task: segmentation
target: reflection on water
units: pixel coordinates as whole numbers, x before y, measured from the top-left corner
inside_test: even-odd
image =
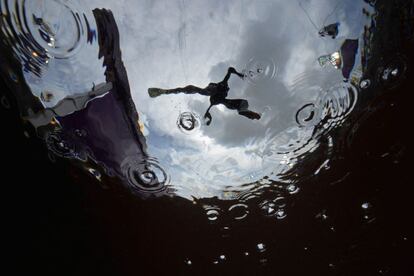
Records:
[[[1,28],[5,46],[9,48],[21,64],[23,77],[30,89],[32,94],[42,100],[42,104],[47,107],[52,107],[67,96],[92,90],[93,82],[97,85],[103,82],[103,74],[102,61],[95,58],[98,50],[96,26],[90,11],[85,10],[77,1],[29,1],[3,0],[1,4],[2,21]]]
[[[13,49],[15,59],[22,63],[23,75],[34,102],[46,108],[33,113],[31,106],[22,106],[22,112],[35,127],[41,127],[41,136],[49,137],[47,129],[51,121],[56,120],[57,129],[84,128],[79,122],[81,117],[90,122],[91,134],[101,132],[101,143],[96,142],[97,135],[71,141],[80,152],[64,147],[52,146],[51,150],[61,156],[85,160],[89,158],[102,165],[109,175],[123,175],[130,184],[132,179],[141,179],[123,169],[121,164],[137,153],[139,159],[151,155],[166,175],[177,194],[186,198],[218,196],[224,198],[223,189],[231,186],[237,190],[247,183],[254,183],[268,177],[273,180],[281,180],[281,176],[298,162],[301,156],[317,149],[320,136],[341,124],[357,102],[358,90],[351,84],[342,84],[337,74],[315,69],[315,58],[320,48],[320,35],[343,37],[346,33],[339,32],[339,23],[328,24],[310,41],[302,41],[300,36],[291,36],[281,30],[268,33],[268,26],[278,23],[268,15],[281,8],[273,3],[250,3],[239,7],[242,16],[230,15],[226,20],[237,18],[238,28],[223,28],[221,33],[229,39],[219,41],[224,48],[219,53],[228,55],[214,55],[209,42],[215,37],[213,29],[205,28],[199,44],[195,43],[196,29],[202,24],[182,19],[176,22],[173,13],[165,18],[177,25],[180,62],[185,67],[184,76],[174,68],[175,49],[161,45],[150,47],[145,42],[162,43],[164,36],[140,40],[126,35],[124,60],[128,69],[133,76],[131,97],[126,73],[119,61],[117,26],[96,11],[92,14],[75,1],[38,1],[35,6],[20,1],[4,1],[2,7],[6,47]],[[355,55],[358,48],[358,40],[345,39],[338,51],[327,59],[338,68],[342,68],[343,77],[348,79],[354,67],[362,67]],[[100,105],[111,111],[114,124],[126,113],[130,118],[123,122],[124,130],[109,131],[112,123],[105,121],[102,112],[98,110],[98,98],[102,98]],[[145,28],[150,25],[159,33],[168,32],[166,26],[150,23],[152,16],[140,18],[133,28],[135,32],[151,36]],[[113,134],[127,132],[131,119],[134,130],[127,135],[139,136],[135,142]],[[149,59],[153,49],[165,50],[162,58],[154,56],[159,64],[157,68],[151,68],[155,63]],[[302,3],[298,6],[288,4],[285,9],[308,13],[308,7]],[[244,117],[261,120],[254,122],[231,116],[232,108]],[[201,20],[216,20],[225,26],[229,25],[223,19],[203,15]],[[194,3],[185,6],[196,14],[201,7]],[[326,18],[332,18],[339,6],[333,6],[329,13]],[[210,96],[210,106],[203,104],[201,96]],[[203,54],[184,60],[196,49]],[[139,107],[140,117],[134,110],[132,96]],[[114,151],[109,159],[103,154],[102,150]],[[23,18],[16,22],[10,18],[13,13]],[[164,87],[178,86],[183,88],[161,89],[153,86]],[[140,71],[144,63],[150,75]],[[136,45],[137,51],[131,52],[128,45]],[[312,77],[311,84],[308,78],[296,79],[307,74]],[[233,68],[232,64],[242,68],[242,74]],[[206,88],[199,88],[199,84],[211,82]],[[228,71],[221,83],[216,79]],[[234,98],[226,99],[230,88]],[[135,153],[128,143],[137,144]],[[204,114],[204,125],[197,114]],[[358,82],[358,75],[353,75],[353,82]],[[113,98],[113,94],[119,94],[122,99]],[[230,79],[233,73],[241,78]],[[356,36],[358,32],[356,28],[351,35]],[[262,114],[251,110],[265,110]],[[211,125],[213,114],[217,119]],[[104,149],[101,145],[109,143]],[[71,114],[78,111],[83,114]]]
[[[366,152],[361,145],[364,129],[373,115],[382,110],[381,100],[404,86],[409,78],[411,53],[406,45],[413,38],[414,5],[411,1],[393,0],[393,5],[385,1],[294,1],[283,3],[279,1],[122,1],[118,3],[99,1],[34,0],[30,1],[0,0],[0,62],[2,79],[10,92],[1,96],[1,107],[5,110],[16,110],[24,124],[27,140],[34,134],[44,142],[50,159],[57,166],[62,161],[69,169],[82,171],[88,180],[109,193],[132,196],[137,201],[157,197],[159,201],[168,200],[183,207],[194,219],[194,225],[189,225],[187,213],[164,210],[185,217],[181,230],[192,238],[197,235],[196,228],[206,235],[204,242],[212,248],[207,257],[200,257],[189,242],[184,242],[187,251],[171,258],[190,270],[204,263],[221,268],[244,262],[262,267],[276,266],[290,257],[300,256],[308,264],[317,262],[322,275],[345,270],[354,259],[346,257],[356,251],[368,254],[361,237],[347,236],[348,223],[362,232],[381,226],[382,202],[365,187],[349,191],[345,184],[359,179],[362,173],[347,163],[356,151]],[[404,156],[405,146],[399,142],[379,159],[391,158],[396,165]],[[325,240],[343,253],[317,258],[325,248]],[[386,264],[380,267],[373,268],[383,274],[390,270]],[[336,199],[343,204],[348,213],[344,214]]]
[[[101,10],[78,12],[79,4],[75,1],[1,1],[3,48],[10,53],[8,57],[10,64],[4,62],[3,67],[8,70],[7,66],[18,63],[22,66],[13,68],[13,79],[25,79],[26,86],[21,83],[18,97],[29,99],[19,103],[20,112],[36,129],[37,135],[43,139],[51,153],[60,157],[76,160],[87,163],[88,171],[97,171],[101,169],[110,177],[117,176],[128,187],[139,194],[158,194],[168,186],[168,176],[155,159],[149,157],[146,151],[146,143],[139,122],[139,118],[132,101],[126,72],[121,60],[119,33],[111,11]],[[90,163],[97,164],[98,168],[90,168]]]

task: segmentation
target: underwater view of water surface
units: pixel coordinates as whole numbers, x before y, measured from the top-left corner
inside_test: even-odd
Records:
[[[412,165],[412,105],[414,53],[414,0],[230,0],[226,1],[152,0],[0,0],[0,105],[3,153],[2,172],[6,261],[14,275],[261,275],[413,275],[411,238]]]

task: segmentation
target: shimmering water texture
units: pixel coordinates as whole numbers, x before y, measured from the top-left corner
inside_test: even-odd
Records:
[[[98,48],[96,23],[92,16],[90,11],[81,12],[82,9],[77,1],[43,1],[38,0],[28,1],[9,1],[3,0],[0,5],[1,13],[1,30],[3,37],[3,44],[11,50],[14,57],[21,64],[23,77],[25,81],[30,88],[33,95],[40,98],[42,104],[46,107],[52,107],[68,96],[72,96],[92,90],[93,82],[97,85],[104,81],[102,63],[97,57]],[[16,72],[9,72],[15,76]],[[81,77],[78,72],[83,72]]]
[[[118,178],[129,189],[138,195],[149,196],[161,194],[166,190],[170,178],[156,160],[147,154],[145,138],[142,134],[142,126],[130,95],[130,90],[125,69],[121,61],[118,30],[111,12],[103,10],[85,11],[77,1],[51,1],[2,1],[0,7],[2,15],[1,20],[2,48],[10,53],[9,60],[10,64],[20,64],[22,67],[7,67],[8,63],[2,64],[10,78],[18,89],[17,96],[23,101],[19,104],[20,114],[33,125],[38,136],[42,138],[50,152],[51,159],[55,160],[55,156],[76,161],[78,166],[90,173],[100,181],[107,178]],[[100,172],[106,174],[104,179]]]
[[[241,5],[238,11],[241,15],[237,29],[222,27],[223,31],[230,39],[219,42],[231,50],[230,56],[214,56],[214,47],[201,47],[193,41],[199,24],[192,21],[179,23],[178,42],[181,67],[176,67],[174,61],[175,50],[166,47],[164,57],[158,57],[159,67],[153,68],[154,60],[137,61],[126,45],[126,67],[122,65],[118,27],[109,12],[89,11],[77,1],[1,1],[3,46],[10,50],[14,60],[21,64],[21,72],[8,68],[7,73],[14,83],[24,79],[25,103],[20,106],[20,113],[32,123],[52,153],[58,156],[88,163],[92,162],[109,177],[121,177],[127,186],[140,193],[144,190],[156,195],[168,185],[178,195],[189,199],[216,196],[222,199],[229,199],[228,192],[247,192],[267,180],[288,185],[318,173],[330,161],[336,141],[331,134],[345,123],[357,104],[360,93],[378,83],[389,88],[397,86],[405,74],[406,66],[402,55],[383,61],[373,76],[363,77],[367,54],[365,42],[367,32],[375,23],[372,19],[372,6],[365,3],[351,14],[358,24],[348,26],[349,22],[334,21],[341,7],[338,3],[328,9],[322,25],[308,11],[313,7],[301,2],[287,7],[305,15],[303,24],[311,23],[310,40],[302,41],[301,36],[289,37],[290,57],[284,53],[284,47],[276,47],[288,39],[282,31],[266,32],[268,25],[275,24],[269,16],[257,17],[248,10],[253,10],[265,14],[277,7],[270,3]],[[321,152],[313,168],[292,175],[290,171],[304,159],[308,158]],[[135,27],[135,33],[145,33],[143,27],[166,32],[165,26],[149,23],[151,17],[142,17]],[[129,45],[136,44],[138,53],[153,53],[157,48],[147,47],[126,36]],[[214,35],[208,27],[200,38],[205,43]],[[131,94],[126,69],[134,75]],[[196,48],[201,54],[192,59],[185,59]],[[140,73],[145,63],[151,74]],[[138,104],[140,116],[136,110],[133,99]],[[188,7],[197,10],[197,4],[193,3]],[[155,37],[153,41],[157,43],[163,37]],[[172,85],[164,85],[166,79]],[[306,56],[302,47],[307,47]]]
[[[201,275],[193,268],[206,265],[217,268],[250,266],[257,275],[268,267],[271,275],[355,275],[385,275],[399,265],[387,266],[390,256],[404,247],[408,236],[400,218],[407,200],[400,200],[402,187],[399,166],[409,159],[407,139],[396,126],[405,125],[407,112],[399,107],[412,105],[404,96],[410,89],[414,27],[414,4],[412,0],[398,0],[190,1],[184,0],[160,1],[0,0],[0,82],[6,89],[0,91],[0,110],[6,114],[17,113],[20,135],[30,142],[41,140],[49,168],[64,168],[76,184],[85,188],[99,207],[85,208],[99,213],[90,221],[99,221],[100,229],[115,228],[108,236],[117,238],[107,246],[137,267],[137,261],[179,265],[178,275]],[[124,267],[124,263],[115,258],[117,267]],[[135,256],[132,250],[143,250]],[[374,260],[374,254],[384,255]]]

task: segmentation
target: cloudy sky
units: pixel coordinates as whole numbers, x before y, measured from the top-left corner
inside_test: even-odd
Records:
[[[342,80],[340,72],[332,68],[321,68],[316,60],[319,56],[337,51],[345,38],[360,38],[364,19],[362,13],[363,1],[299,0],[288,1],[246,0],[138,0],[91,0],[86,2],[87,9],[108,8],[112,10],[119,25],[124,62],[127,69],[134,100],[144,125],[150,154],[155,157],[170,175],[172,182],[183,196],[220,196],[219,191],[225,186],[234,186],[258,180],[271,171],[282,170],[286,163],[276,152],[288,144],[306,141],[312,131],[299,128],[295,122],[295,113],[303,105],[316,100],[325,89]],[[267,74],[260,75],[257,80],[243,80],[233,75],[229,82],[230,89],[228,98],[242,98],[249,101],[250,109],[262,114],[260,121],[253,121],[239,115],[233,110],[228,110],[222,106],[214,106],[211,112],[213,120],[210,126],[200,125],[199,129],[184,134],[176,125],[180,112],[192,112],[201,118],[209,105],[209,98],[201,95],[165,95],[151,99],[146,92],[149,87],[172,88],[193,85],[204,87],[210,83],[221,81],[230,65],[240,71],[249,69],[254,62],[268,65]],[[340,22],[339,35],[336,39],[318,37],[314,23],[318,28],[334,22]]]

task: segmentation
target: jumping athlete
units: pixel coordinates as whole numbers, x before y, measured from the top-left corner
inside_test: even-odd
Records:
[[[157,97],[163,94],[176,94],[180,93],[189,94],[198,94],[210,97],[210,105],[207,110],[204,116],[207,125],[210,125],[212,118],[210,113],[210,109],[215,105],[221,104],[225,105],[228,109],[237,110],[239,114],[253,120],[254,119],[259,119],[262,117],[258,113],[248,110],[249,105],[247,100],[241,99],[226,99],[229,90],[228,81],[232,73],[243,79],[244,75],[236,71],[236,69],[232,67],[229,67],[226,75],[222,81],[218,83],[210,83],[206,88],[201,88],[191,85],[181,88],[169,89],[149,88],[148,93],[150,97]]]

